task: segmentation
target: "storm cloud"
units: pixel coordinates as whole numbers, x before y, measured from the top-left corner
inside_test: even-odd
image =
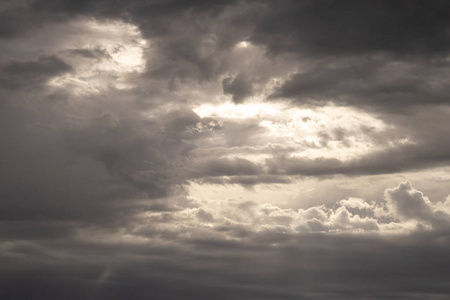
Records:
[[[72,1],[33,0],[1,2],[0,12],[0,298],[9,299],[445,299],[449,298],[450,168],[449,34],[450,6],[446,1],[326,1],[165,1]]]

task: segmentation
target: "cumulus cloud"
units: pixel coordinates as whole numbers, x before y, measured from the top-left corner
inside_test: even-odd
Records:
[[[446,203],[433,203],[406,182],[385,191],[386,202],[370,203],[360,198],[350,198],[338,201],[334,207],[318,206],[297,210],[235,199],[222,203],[212,201],[202,204],[198,202],[181,210],[164,212],[148,211],[125,234],[113,233],[108,234],[98,229],[79,229],[77,234],[61,243],[44,236],[44,240],[30,242],[24,233],[19,241],[2,245],[2,270],[14,263],[22,268],[14,273],[29,285],[34,286],[36,296],[54,298],[60,294],[69,299],[96,294],[101,300],[114,295],[120,299],[124,297],[129,286],[139,287],[139,293],[133,295],[134,299],[140,299],[155,290],[165,294],[167,299],[175,299],[183,295],[189,298],[203,297],[221,291],[228,291],[228,295],[246,295],[250,298],[299,298],[314,294],[317,299],[325,299],[331,294],[337,293],[354,300],[355,286],[358,294],[369,293],[379,298],[386,297],[407,296],[402,286],[415,281],[415,293],[426,295],[429,284],[437,285],[444,296],[446,292],[445,267],[441,263],[446,261],[449,246],[442,228],[418,226],[409,222],[428,222],[421,213],[411,213],[410,209],[395,204],[405,202],[435,211]],[[23,295],[11,274],[2,281],[2,296]],[[371,216],[363,217],[351,209],[370,212]],[[67,290],[56,292],[55,279],[58,287],[67,286]],[[31,270],[36,267],[43,268],[38,275]],[[246,286],[235,285],[236,277]],[[397,277],[408,276],[408,283]],[[53,260],[51,265],[45,263],[45,258]],[[116,251],[116,243],[121,244],[120,251]],[[262,292],[258,283],[266,284]],[[76,293],[72,293],[71,285],[76,286]],[[27,257],[26,263],[17,257]],[[329,287],[330,282],[340,287]],[[214,207],[214,216],[210,211]],[[177,289],[168,288],[175,285]]]
[[[450,218],[448,211],[442,203],[433,204],[430,200],[419,191],[413,188],[410,182],[406,182],[393,189],[386,190],[385,195],[389,207],[397,217],[406,220],[416,220],[423,224],[430,225],[436,229],[448,227]]]
[[[448,285],[450,206],[448,165],[450,161],[448,82],[448,4],[442,1],[282,1],[115,1],[33,0],[0,2],[0,297],[4,299],[242,299],[447,299],[450,292]]]
[[[396,234],[411,233],[417,230],[446,230],[450,229],[448,209],[443,202],[433,203],[419,191],[413,188],[410,182],[404,182],[394,188],[385,190],[383,202],[369,202],[363,199],[351,197],[342,200],[336,201],[334,205],[322,205],[296,210],[289,208],[281,208],[275,205],[267,203],[260,204],[255,202],[229,199],[226,204],[218,204],[210,201],[197,208],[190,208],[172,213],[170,218],[173,222],[167,223],[160,218],[161,222],[159,226],[162,234],[167,235],[167,231],[174,231],[173,235],[179,238],[178,234],[185,234],[192,235],[199,225],[198,221],[211,223],[218,234],[222,235],[226,238],[246,238],[254,234],[267,233],[305,234],[314,233],[355,233],[359,234],[374,232]],[[174,227],[174,223],[190,228],[190,231],[180,232]],[[167,213],[150,213],[151,217],[154,221],[156,216]],[[207,211],[215,211],[215,217]],[[242,236],[243,230],[248,235]],[[152,230],[152,235],[156,234]]]

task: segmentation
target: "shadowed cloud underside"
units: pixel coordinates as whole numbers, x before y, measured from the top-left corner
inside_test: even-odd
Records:
[[[0,3],[0,299],[68,300],[215,299],[445,299],[449,298],[450,204],[450,110],[449,92],[450,6],[446,1],[360,1],[354,0],[250,1],[122,1],[26,0]]]

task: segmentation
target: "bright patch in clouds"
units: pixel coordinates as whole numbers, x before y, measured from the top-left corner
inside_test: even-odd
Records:
[[[92,300],[265,299],[405,299],[450,300],[450,89],[449,29],[450,1],[404,1],[399,6],[387,1],[152,1],[0,0],[0,299]]]
[[[246,48],[250,46],[250,43],[246,41],[241,41],[243,42],[239,42],[237,45],[238,48]]]
[[[121,89],[134,87],[127,78],[130,74],[142,72],[145,66],[145,61],[143,56],[144,52],[148,45],[148,41],[142,38],[141,34],[137,27],[134,25],[118,21],[112,22],[102,22],[94,20],[88,21],[78,21],[65,25],[77,29],[77,35],[73,35],[62,44],[63,49],[60,49],[60,55],[73,66],[74,71],[54,78],[49,82],[50,86],[68,89],[77,94],[96,93],[109,87]]]
[[[241,104],[225,103],[220,105],[204,104],[193,110],[202,118],[208,117],[215,118],[220,122],[237,123],[253,120],[259,128],[264,129],[264,133],[260,136],[259,141],[263,144],[277,144],[295,149],[289,156],[302,156],[311,158],[326,157],[331,157],[343,160],[353,158],[359,155],[365,154],[378,148],[374,137],[389,128],[384,122],[367,113],[352,108],[331,106],[312,109],[303,109],[275,103],[253,103]],[[260,161],[253,154],[251,161]],[[228,157],[236,157],[235,153]],[[267,158],[265,154],[259,158]],[[245,158],[250,157],[245,154]]]
[[[282,106],[277,105],[273,104],[261,103],[235,104],[231,103],[226,103],[218,105],[203,104],[192,110],[202,118],[207,117],[229,118],[232,119],[242,119],[256,117],[263,117],[277,115],[281,113]]]
[[[433,203],[421,192],[415,189],[410,182],[404,182],[393,188],[385,190],[384,201],[378,203],[359,198],[349,197],[328,205],[318,205],[306,208],[295,209],[281,207],[272,203],[265,203],[260,190],[253,192],[254,199],[247,198],[252,193],[239,193],[240,197],[233,197],[218,200],[215,196],[229,195],[228,190],[219,194],[195,185],[191,186],[191,196],[196,194],[196,198],[190,199],[199,205],[195,208],[188,208],[170,214],[171,223],[162,222],[157,230],[168,231],[178,229],[173,223],[190,229],[186,234],[190,234],[206,226],[211,227],[228,228],[215,234],[223,234],[226,239],[240,239],[247,237],[239,234],[243,228],[248,232],[260,232],[289,233],[293,234],[319,232],[323,233],[342,232],[352,233],[379,232],[387,234],[409,233],[419,226],[425,230],[431,230],[436,227],[449,224],[450,203],[449,199]],[[145,214],[148,219],[163,219],[166,212],[153,212]],[[272,193],[267,188],[263,193]]]

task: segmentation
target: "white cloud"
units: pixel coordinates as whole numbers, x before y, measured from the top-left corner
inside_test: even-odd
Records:
[[[120,21],[110,22],[102,22],[94,20],[80,20],[63,25],[70,30],[75,27],[77,34],[68,38],[58,47],[61,56],[73,66],[74,71],[68,74],[56,77],[49,81],[49,85],[53,87],[71,90],[74,94],[79,95],[97,93],[110,87],[121,89],[130,88],[134,86],[127,78],[131,73],[139,73],[143,71],[145,66],[144,52],[147,47],[149,42],[142,38],[141,33],[135,25],[125,23]]]
[[[423,226],[430,226],[434,228],[448,227],[450,224],[450,215],[445,210],[447,202],[435,204],[430,201],[423,193],[413,188],[410,182],[407,181],[392,189],[387,189],[385,192],[385,197],[387,201],[387,206],[389,210],[396,217],[402,220],[413,220]]]
[[[448,202],[436,204],[431,203],[422,193],[414,189],[409,182],[404,182],[394,188],[385,190],[386,202],[370,203],[363,199],[350,197],[336,202],[334,206],[319,205],[308,208],[295,210],[290,208],[284,208],[268,203],[259,204],[254,202],[236,199],[230,199],[220,202],[203,200],[197,202],[198,208],[192,208],[170,213],[170,223],[160,222],[158,226],[165,234],[172,229],[182,226],[189,229],[190,234],[199,230],[203,231],[205,223],[211,224],[209,228],[224,238],[240,238],[243,230],[248,233],[269,232],[282,232],[291,234],[324,233],[349,233],[360,234],[374,232],[386,234],[403,234],[418,230],[432,230],[450,226],[448,214],[440,208],[444,206],[448,207]],[[151,213],[152,217],[159,213]],[[142,229],[136,232],[143,232]]]

